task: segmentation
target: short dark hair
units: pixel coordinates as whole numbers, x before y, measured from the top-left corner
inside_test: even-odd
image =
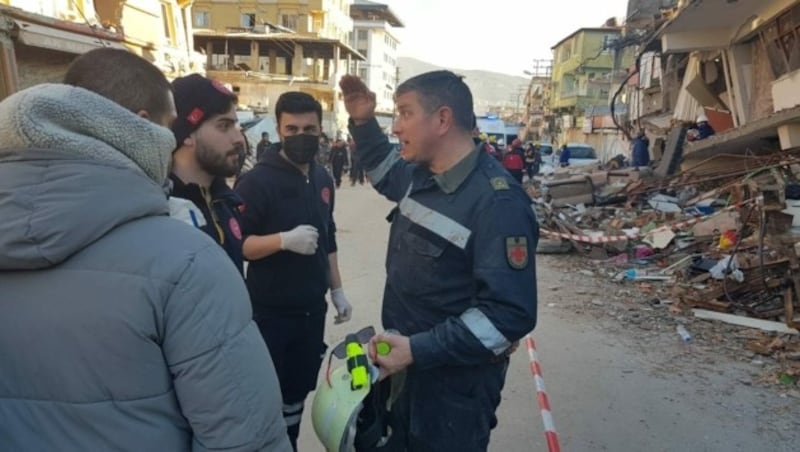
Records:
[[[269,136],[269,133],[267,132],[262,132],[261,137],[264,138]]]
[[[439,108],[445,106],[449,107],[453,112],[454,121],[457,127],[465,131],[472,131],[475,118],[472,93],[462,77],[450,71],[443,70],[424,73],[411,78],[399,85],[396,91],[397,96],[412,92],[416,92],[419,96],[419,100],[426,112],[430,113]]]
[[[292,91],[281,94],[276,103],[275,108],[277,122],[279,125],[282,113],[295,114],[300,114],[313,112],[317,114],[320,124],[322,123],[322,108],[320,103],[310,95],[306,93],[297,91]]]
[[[65,75],[63,83],[87,89],[111,100],[123,107],[135,113],[145,110],[153,117],[164,115],[171,109],[166,93],[172,91],[171,85],[163,73],[149,61],[127,50],[105,47],[92,50],[80,56],[71,63]]]

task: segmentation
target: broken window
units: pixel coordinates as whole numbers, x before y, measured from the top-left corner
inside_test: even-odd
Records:
[[[773,22],[766,26],[760,34],[762,45],[769,59],[774,77],[778,78],[790,72],[800,69],[800,6],[796,6],[789,11],[780,16]]]

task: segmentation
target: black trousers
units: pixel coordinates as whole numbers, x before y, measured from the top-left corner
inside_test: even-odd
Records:
[[[360,162],[356,161],[352,163],[350,170],[350,179],[353,186],[357,182],[363,186],[365,179],[365,172],[363,167]]]
[[[382,447],[359,450],[365,452],[485,452],[488,447],[491,431],[497,424],[495,412],[500,403],[509,359],[503,359],[497,363],[471,367],[445,367],[422,371],[410,371],[407,375],[404,389],[392,408],[389,417],[392,434],[387,444]]]
[[[335,182],[337,188],[340,187],[342,181],[342,177],[344,166],[343,164],[335,164],[335,162],[332,166],[332,171]]]
[[[290,439],[295,450],[297,450],[297,440],[306,397],[316,386],[320,367],[325,355],[327,347],[324,341],[325,311],[317,314],[303,315],[256,315],[256,322],[269,349],[280,384],[283,401],[283,413]]]

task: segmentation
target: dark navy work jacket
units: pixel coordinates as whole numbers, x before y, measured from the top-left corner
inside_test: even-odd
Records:
[[[434,175],[426,168],[403,160],[374,120],[362,126],[349,125],[369,177],[378,191],[397,205],[393,215],[386,266],[387,274],[382,315],[384,325],[410,337],[415,370],[444,366],[467,366],[491,363],[507,352],[511,344],[532,330],[536,324],[537,301],[535,266],[535,252],[538,240],[538,225],[530,198],[494,158],[477,148],[459,163],[445,173]]]
[[[324,168],[312,162],[308,177],[279,154],[280,146],[266,151],[254,168],[243,175],[235,186],[235,190],[244,202],[242,217],[242,228],[245,239],[251,235],[269,235],[292,230],[299,225],[312,225],[320,232],[317,254],[310,256],[302,255],[289,251],[282,251],[262,259],[249,262],[246,281],[250,294],[256,320],[262,314],[277,314],[300,315],[324,312],[326,308],[325,295],[329,287],[329,254],[337,252],[336,227],[333,219],[334,201],[334,183]]]

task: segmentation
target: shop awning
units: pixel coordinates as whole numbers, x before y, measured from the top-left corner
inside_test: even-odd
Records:
[[[105,38],[99,33],[96,35],[87,35],[75,32],[16,19],[14,21],[17,26],[17,40],[21,43],[29,46],[43,48],[67,53],[82,54],[99,47],[110,47],[124,49],[126,48],[118,41]]]

